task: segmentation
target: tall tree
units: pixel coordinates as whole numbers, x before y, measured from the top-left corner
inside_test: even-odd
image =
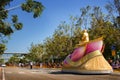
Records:
[[[79,26],[76,26],[76,21],[77,21],[76,17],[72,16],[70,16],[70,22],[68,23],[67,24],[64,20],[63,22],[59,24],[52,37],[53,38],[47,38],[45,42],[45,46],[46,52],[49,56],[49,58],[52,54],[53,58],[57,58],[56,57],[60,59],[60,58],[63,59],[67,56],[66,55],[70,54],[72,53],[74,49],[76,44],[78,44],[79,41],[81,36],[81,30]]]
[[[5,49],[6,49],[5,44],[6,41],[8,36],[9,36],[17,30],[21,30],[23,26],[23,25],[22,23],[18,21],[18,16],[16,14],[12,15],[10,16],[12,16],[11,20],[12,22],[7,21],[8,17],[10,11],[16,8],[18,7],[15,7],[14,7],[6,9],[6,6],[10,6],[11,2],[15,0],[0,0],[0,54],[4,53]],[[33,13],[33,18],[36,18],[40,16],[44,8],[45,7],[41,4],[42,3],[34,0],[25,0],[27,1],[21,4],[19,5],[21,6],[17,6],[19,7],[24,11],[28,12],[29,13]]]
[[[43,44],[31,44],[31,46],[29,50],[29,54],[25,57],[31,61],[38,62],[40,62],[42,60],[42,56],[44,53],[44,48]]]
[[[84,7],[80,9],[81,13],[79,18],[76,24],[77,25],[81,26],[82,29],[88,29],[90,27],[88,27],[90,22],[90,18],[88,17],[90,17],[90,13],[91,7],[89,6],[85,6],[87,7]]]

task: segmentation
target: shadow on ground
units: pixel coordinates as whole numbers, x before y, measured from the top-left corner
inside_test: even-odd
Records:
[[[66,72],[58,71],[54,71],[56,72],[49,72],[49,74],[56,74],[54,75],[62,74],[66,74],[79,75],[112,75],[110,74],[94,74],[86,73],[88,74],[82,73],[78,73]]]

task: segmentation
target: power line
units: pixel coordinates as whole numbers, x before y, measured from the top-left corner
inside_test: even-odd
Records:
[[[20,7],[21,7],[21,5],[17,5],[17,6],[9,8],[4,11],[7,11],[13,10]]]
[[[20,5],[22,4],[15,6],[4,10],[0,11],[1,12],[13,10],[22,6]]]

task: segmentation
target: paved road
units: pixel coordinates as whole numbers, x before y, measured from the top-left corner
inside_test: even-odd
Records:
[[[60,70],[48,69],[36,69],[30,70],[30,69],[14,68],[4,68],[3,75],[1,76],[5,77],[1,79],[4,80],[120,80],[120,76],[119,73],[108,75],[88,75],[72,74],[68,74],[60,72]]]

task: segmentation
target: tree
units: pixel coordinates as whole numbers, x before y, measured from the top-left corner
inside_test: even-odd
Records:
[[[112,8],[110,7],[112,6],[107,7],[109,6],[105,7],[107,8],[108,14],[103,13],[102,9],[99,7],[95,7],[91,8],[92,12],[88,12],[87,14],[89,14],[89,18],[90,26],[92,26],[88,28],[90,39],[90,40],[103,36],[104,38],[104,44],[106,45],[105,47],[104,56],[106,57],[110,57],[111,55],[111,46],[115,45],[116,47],[116,52],[120,47],[118,46],[120,46],[119,42],[120,40],[119,32],[120,33],[119,23],[118,25],[117,21],[115,17],[115,14],[112,12],[114,12]],[[84,17],[83,15],[82,17]]]
[[[29,54],[25,57],[28,58],[30,61],[39,62],[42,60],[42,56],[44,52],[44,49],[43,44],[35,44],[37,45],[31,44],[31,46],[29,50]]]
[[[78,27],[78,25],[82,27],[80,28],[86,29],[90,28],[87,26],[89,26],[90,18],[90,13],[91,7],[89,6],[85,6],[87,7],[84,7],[80,9],[81,13],[80,17],[77,17],[80,19],[78,19],[76,24]]]
[[[0,65],[4,63],[4,59],[1,58],[0,61]]]
[[[107,9],[108,13],[110,16],[110,18],[114,24],[114,27],[119,28],[120,28],[120,0],[114,0],[112,1],[107,4],[106,4],[105,8]]]
[[[45,42],[44,43],[45,54],[43,58],[44,59],[51,59],[51,54],[53,58],[57,56],[58,57],[66,58],[64,57],[69,54],[73,51],[76,44],[78,44],[81,39],[82,35],[81,36],[82,30],[83,29],[87,29],[89,33],[90,39],[91,40],[98,38],[103,36],[104,38],[105,49],[104,54],[105,57],[110,57],[111,55],[111,46],[114,45],[116,46],[116,50],[119,50],[120,48],[120,32],[119,19],[120,21],[119,16],[116,17],[113,10],[112,6],[108,6],[106,7],[106,11],[108,11],[108,13],[104,13],[100,7],[98,6],[93,7],[89,6],[86,6],[86,7],[79,9],[81,10],[80,14],[81,13],[79,17],[78,16],[76,17],[72,16],[70,17],[70,21],[71,22],[67,23],[64,21],[61,23],[59,25],[52,36],[53,37],[46,38]],[[120,12],[118,4],[119,6],[120,4],[116,2],[115,3],[114,5],[118,5],[115,7],[118,11],[119,13],[119,10]],[[113,0],[116,1],[120,1],[118,0]]]
[[[8,37],[17,30],[21,30],[23,26],[23,25],[22,23],[18,21],[18,17],[15,13],[15,15],[10,15],[12,16],[11,20],[12,22],[7,21],[8,17],[10,11],[17,8],[17,7],[14,7],[6,9],[6,6],[10,6],[10,3],[14,0],[1,0],[0,3],[0,54],[4,53],[4,52],[6,48],[5,45],[5,41],[6,43],[7,37]],[[41,4],[42,3],[34,0],[26,0],[26,2],[21,4],[19,5],[21,6],[17,6],[19,7],[24,11],[25,11],[29,13],[33,13],[33,18],[36,18],[40,16],[44,8],[45,7]]]
[[[8,63],[17,64],[19,63],[20,59],[19,55],[15,54],[8,60]]]
[[[51,38],[48,38],[46,39],[44,45],[45,43],[45,49],[47,50],[45,50],[48,56],[48,59],[52,59],[50,57],[51,55],[53,59],[57,58],[58,59],[64,59],[67,55],[72,53],[75,47],[75,45],[79,43],[81,35],[79,34],[81,34],[81,30],[79,26],[76,25],[77,18],[72,16],[70,16],[70,21],[71,22],[67,23],[64,21],[58,25],[58,26]]]
[[[115,6],[117,13],[118,11],[119,17],[120,15],[120,0],[114,0],[114,6]]]
[[[0,43],[0,54],[3,54],[5,50],[6,50],[5,45]]]

